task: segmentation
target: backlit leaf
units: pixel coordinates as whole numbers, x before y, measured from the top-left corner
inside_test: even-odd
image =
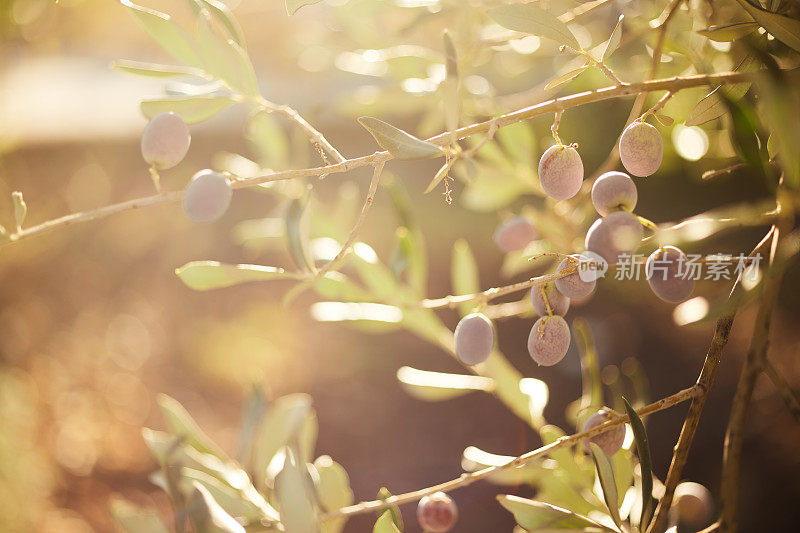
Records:
[[[614,523],[621,528],[621,521],[619,511],[619,496],[612,466],[608,458],[598,445],[593,442],[590,442],[591,453],[596,467],[598,477],[602,490],[604,499]]]
[[[315,498],[312,492],[312,482],[309,477],[306,465],[301,462],[293,449],[288,446],[285,450],[283,468],[275,478],[275,495],[282,523],[287,533],[313,533],[319,531],[316,506],[314,502]]]
[[[467,241],[463,239],[459,239],[454,243],[453,247],[451,267],[451,280],[453,293],[459,295],[474,294],[481,290],[477,263],[473,253]],[[459,313],[463,316],[472,312],[475,305],[473,301],[459,304]]]
[[[190,497],[188,512],[189,516],[193,523],[196,531],[206,533],[245,533],[244,527],[222,508],[218,502],[216,502],[210,493],[202,484],[195,482],[193,491]]]
[[[160,113],[172,111],[179,115],[188,124],[194,124],[208,120],[237,101],[227,96],[166,96],[159,98],[143,100],[140,105],[142,113],[148,118],[152,118]]]
[[[622,397],[629,418],[635,441],[641,469],[642,487],[642,499],[643,503],[640,524],[640,529],[645,530],[649,524],[654,509],[655,503],[652,497],[653,485],[652,464],[648,439],[645,427],[641,419],[626,398]]]
[[[380,515],[373,528],[373,533],[400,533],[400,531],[395,524],[392,518],[391,511],[387,510]]]
[[[753,18],[761,26],[778,40],[797,51],[800,52],[800,20],[776,13],[768,11],[754,4],[747,0],[736,0]]]
[[[616,50],[619,46],[622,36],[622,22],[624,18],[624,15],[620,15],[617,23],[607,43],[601,58],[601,62],[605,62]]]
[[[209,453],[225,459],[226,455],[221,450],[199,426],[180,402],[169,396],[164,394],[159,394],[157,398],[158,403],[167,426],[172,434],[178,437],[183,437],[185,443],[204,453]]]
[[[119,0],[120,4],[130,9],[153,39],[166,51],[179,60],[189,65],[196,66],[201,66],[201,59],[190,36],[179,26],[172,21],[169,15],[152,9],[139,6],[128,0]]]
[[[516,521],[523,528],[530,531],[536,531],[544,529],[559,530],[585,530],[590,527],[589,531],[613,531],[586,517],[547,503],[527,499],[512,495],[498,495],[497,499],[504,508],[513,514]]]
[[[405,160],[421,159],[435,157],[443,155],[443,149],[436,145],[417,138],[381,120],[371,117],[360,117],[358,121],[375,139],[379,146],[398,159]]]
[[[205,75],[203,71],[199,69],[191,67],[175,65],[164,65],[152,63],[124,60],[116,60],[111,63],[111,67],[120,70],[130,73],[144,76],[159,77],[191,76],[202,77]]]
[[[531,34],[551,39],[562,45],[566,45],[577,51],[581,48],[576,38],[569,28],[555,16],[544,10],[531,4],[508,4],[489,9],[488,14],[495,22],[504,27],[512,30]]]
[[[201,291],[232,286],[245,282],[281,279],[297,279],[296,275],[287,272],[281,268],[257,265],[243,264],[226,264],[214,261],[194,261],[186,264],[174,271],[184,283],[190,288]]]
[[[713,41],[720,42],[732,42],[753,32],[760,26],[755,22],[738,22],[730,24],[710,26],[709,28],[703,30],[699,30],[698,33]]]
[[[584,65],[560,75],[553,79],[548,82],[545,87],[545,90],[549,90],[553,89],[570,81],[575,78],[583,72],[591,67],[591,65]]]
[[[474,391],[491,391],[493,387],[493,380],[480,376],[446,373],[421,370],[406,366],[402,366],[397,372],[397,378],[405,390],[412,396],[424,401],[441,401],[459,397]]]

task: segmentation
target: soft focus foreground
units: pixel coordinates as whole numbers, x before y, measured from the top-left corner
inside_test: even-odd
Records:
[[[228,456],[240,454],[240,431],[254,385],[272,399],[298,391],[312,395],[319,427],[316,455],[329,455],[346,468],[357,501],[374,499],[382,485],[399,494],[458,477],[468,445],[511,457],[539,447],[541,437],[489,396],[478,393],[443,402],[423,402],[405,391],[395,376],[401,366],[461,374],[465,371],[440,348],[400,330],[388,308],[346,308],[351,315],[389,313],[382,322],[353,320],[341,326],[342,308],[320,305],[308,291],[281,305],[292,281],[274,281],[205,292],[190,291],[173,273],[176,267],[201,259],[293,267],[284,242],[285,202],[271,191],[237,191],[227,212],[216,224],[194,224],[176,202],[62,229],[2,248],[3,302],[0,341],[0,531],[112,531],[108,506],[113,494],[171,517],[169,499],[147,479],[156,466],[141,436],[141,427],[166,428],[156,402],[158,392],[177,398]],[[543,38],[518,36],[509,43],[500,26],[487,26],[476,45],[472,28],[487,22],[446,2],[404,2],[377,6],[370,2],[335,2],[306,7],[289,19],[281,2],[250,0],[235,5],[264,96],[297,108],[339,151],[352,157],[375,151],[374,141],[354,120],[361,115],[379,116],[424,138],[447,128],[437,87],[444,75],[441,30],[449,27],[461,39],[465,124],[552,96],[541,88],[572,59]],[[13,229],[12,191],[24,190],[29,226],[63,215],[154,193],[138,140],[146,124],[137,107],[141,97],[161,93],[165,80],[134,76],[107,68],[117,58],[171,63],[123,7],[112,2],[19,0],[3,7],[2,136],[1,198],[7,198],[2,224]],[[546,259],[530,264],[526,258],[548,250],[537,245],[503,255],[492,240],[499,222],[515,212],[546,213],[535,170],[539,155],[553,143],[548,116],[505,128],[457,176],[476,175],[469,183],[448,180],[431,194],[422,194],[441,162],[393,162],[360,237],[403,278],[411,276],[397,245],[396,227],[409,224],[388,195],[410,197],[410,214],[425,237],[430,270],[425,295],[432,297],[496,287],[550,271]],[[699,282],[692,299],[677,308],[654,297],[646,282],[605,280],[589,303],[572,302],[567,319],[582,317],[593,332],[609,404],[633,381],[650,390],[635,391],[641,405],[692,385],[697,377],[712,329],[705,309],[730,289],[729,281]],[[664,160],[655,176],[634,179],[639,192],[635,212],[657,223],[677,220],[720,206],[771,198],[770,186],[748,169],[701,183],[701,173],[724,165],[735,152],[721,124],[712,124],[663,128]],[[799,428],[766,378],[760,379],[749,410],[742,461],[741,530],[791,530],[792,503],[800,496]],[[321,165],[320,157],[297,126],[272,115],[250,126],[244,106],[235,106],[193,128],[188,159],[160,175],[164,190],[180,190],[202,167],[252,169],[231,154],[243,154],[277,170]],[[719,493],[721,450],[730,401],[753,326],[754,306],[741,310],[683,476]],[[572,433],[576,417],[564,411],[582,392],[578,344],[574,338],[564,360],[551,368],[535,365],[525,346],[535,315],[524,307],[524,317],[495,320],[497,345],[524,376],[544,380],[550,391],[544,418]],[[573,109],[561,120],[560,137],[578,143],[586,174],[600,166],[623,127],[630,103],[619,100]],[[786,272],[771,331],[770,359],[796,391],[800,380],[797,358],[800,273],[794,265]],[[502,487],[482,482],[450,494],[458,504],[457,531],[511,530],[515,519],[494,500],[497,492],[535,497],[529,485]],[[314,181],[315,207],[347,236],[368,186],[369,171],[358,170]],[[647,427],[655,474],[663,480],[686,408],[654,414]],[[572,224],[536,223],[561,245],[580,243],[593,215],[563,203],[548,206]],[[761,227],[725,233],[692,252],[747,253],[763,234]],[[481,284],[471,289],[451,285],[451,255],[463,251],[465,240],[476,257]],[[607,5],[574,27],[582,41],[599,43],[616,22],[618,11]],[[641,44],[622,49],[611,65],[627,80],[638,80],[651,59]],[[682,124],[707,87],[678,92],[662,110]],[[599,70],[589,70],[571,83],[565,94],[610,84]],[[691,67],[676,53],[662,67],[661,77],[682,74]],[[192,20],[186,1],[158,4],[181,21]],[[352,517],[347,531],[370,530],[375,514]],[[691,17],[679,10],[672,38],[691,29]],[[280,193],[301,199],[305,187],[298,182],[283,182]],[[418,531],[413,506],[403,506],[407,531]],[[447,308],[439,314],[452,331],[460,316]],[[665,5],[642,8],[644,21],[657,17]],[[528,303],[527,292],[505,300]]]

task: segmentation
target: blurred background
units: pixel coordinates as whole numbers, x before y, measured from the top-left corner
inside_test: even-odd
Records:
[[[315,298],[305,293],[286,308],[280,302],[290,283],[253,284],[205,293],[188,290],[172,272],[187,261],[204,259],[291,266],[291,257],[279,247],[243,242],[240,222],[275,215],[277,199],[260,191],[238,191],[225,218],[210,226],[191,223],[176,204],[123,213],[100,221],[69,227],[0,249],[0,531],[86,532],[114,530],[106,506],[114,493],[169,513],[168,498],[146,479],[155,466],[141,437],[140,427],[164,428],[154,400],[162,391],[180,400],[210,435],[228,451],[236,447],[243,403],[254,381],[274,397],[294,391],[312,394],[320,425],[317,454],[329,454],[347,468],[357,500],[373,499],[381,485],[398,494],[459,476],[462,450],[471,444],[498,454],[517,455],[541,445],[537,435],[490,396],[475,394],[446,402],[426,404],[405,394],[394,374],[402,366],[459,373],[460,367],[441,350],[401,330],[375,334],[312,320],[308,308]],[[152,193],[152,184],[139,152],[139,137],[146,122],[139,112],[139,99],[163,91],[164,80],[137,77],[108,68],[112,59],[169,61],[128,12],[114,1],[87,0],[5,0],[0,3],[0,224],[13,227],[12,191],[23,191],[28,207],[28,224]],[[438,2],[331,2],[304,8],[290,19],[279,0],[246,0],[231,3],[242,25],[264,96],[295,107],[348,157],[371,153],[375,143],[353,120],[360,114],[381,116],[422,136],[442,131],[431,89],[442,61],[439,52],[410,54],[407,67],[372,59],[361,52],[401,44],[439,51],[439,33],[426,34],[426,24],[437,24]],[[698,375],[714,322],[678,327],[670,305],[655,299],[644,282],[603,283],[591,301],[570,311],[592,325],[602,365],[618,365],[631,356],[643,364],[654,400],[691,385]],[[395,163],[388,170],[409,191],[413,212],[426,235],[430,264],[429,297],[450,295],[450,253],[455,240],[465,238],[477,255],[483,288],[528,278],[530,273],[507,267],[491,236],[502,217],[542,198],[522,187],[513,201],[481,204],[459,181],[454,186],[454,204],[447,206],[439,193],[421,194],[437,167],[436,163]],[[749,412],[743,460],[742,526],[745,531],[791,531],[800,490],[800,430],[767,379],[761,378]],[[724,136],[711,127],[707,132],[665,133],[665,162],[657,176],[639,181],[638,213],[658,223],[680,219],[717,206],[769,197],[770,189],[745,171],[700,183],[700,173],[727,160]],[[751,331],[754,309],[750,304],[739,314],[683,476],[717,490],[722,446],[730,402]],[[547,420],[571,431],[563,409],[580,395],[580,365],[574,348],[556,368],[537,368],[524,348],[532,318],[515,318],[498,322],[500,348],[523,375],[544,380],[551,387]],[[527,90],[551,78],[564,58],[530,59],[539,42],[518,39],[513,50],[472,74],[468,89],[475,98],[512,95],[507,101],[535,102]],[[166,189],[181,189],[195,170],[212,165],[225,152],[263,157],[244,134],[248,112],[236,106],[193,128],[189,158],[161,178]],[[579,143],[587,171],[601,164],[625,120],[631,101],[599,103],[564,115],[561,137]],[[772,328],[770,358],[796,390],[800,390],[800,271],[796,264],[788,271]],[[462,515],[456,531],[510,531],[514,520],[493,499],[499,488],[480,482],[455,493]],[[277,121],[267,150],[273,168],[298,168],[319,162],[290,124]],[[686,406],[654,414],[648,422],[656,472],[663,480]],[[383,258],[390,258],[397,218],[382,190],[361,237]],[[363,170],[332,176],[315,187],[324,203],[365,194],[369,174]],[[747,254],[767,228],[724,233],[703,251]],[[533,120],[532,160],[548,145],[549,116]],[[714,301],[729,289],[728,281],[700,284],[696,292]],[[690,105],[705,92],[683,92],[673,105],[677,123]],[[182,17],[186,2],[161,1],[148,4]],[[633,73],[646,59],[640,44],[623,67]],[[571,89],[606,85],[602,77],[587,73]],[[374,516],[351,519],[347,531],[370,530]],[[612,10],[597,17],[602,27],[611,28],[618,14]],[[410,531],[417,531],[412,506],[402,508]],[[454,310],[440,313],[450,328],[458,321]]]

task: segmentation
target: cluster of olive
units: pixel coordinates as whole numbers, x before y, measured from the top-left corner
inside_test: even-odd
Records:
[[[180,163],[186,155],[190,146],[191,138],[188,126],[180,116],[172,112],[166,112],[153,117],[143,132],[141,143],[142,156],[155,172],[171,168]],[[224,175],[209,169],[204,169],[194,175],[185,189],[182,203],[184,211],[191,220],[198,222],[211,222],[221,217],[229,206],[232,196],[231,182]]]

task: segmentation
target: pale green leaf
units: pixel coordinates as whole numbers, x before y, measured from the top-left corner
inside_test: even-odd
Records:
[[[400,533],[400,531],[395,524],[392,518],[391,511],[387,510],[380,515],[375,524],[373,528],[373,533]]]
[[[487,14],[498,24],[509,29],[552,39],[559,44],[568,46],[577,51],[581,48],[576,38],[569,28],[555,16],[544,10],[531,4],[510,4],[491,8]]]
[[[304,6],[309,5],[316,4],[322,0],[285,0],[285,4],[286,10],[288,15],[292,15],[299,9]]]
[[[322,508],[329,512],[354,504],[354,495],[351,488],[348,474],[340,464],[332,460],[329,456],[325,455],[318,458],[313,462],[318,475],[315,480],[317,496]],[[329,521],[324,524],[325,533],[337,533],[342,530],[348,517],[340,517]]]
[[[424,401],[441,401],[459,397],[474,391],[490,391],[495,387],[492,379],[480,376],[455,374],[420,370],[407,366],[403,366],[397,370],[397,379],[411,396]]]
[[[481,290],[477,263],[473,253],[467,241],[463,239],[459,239],[454,243],[453,248],[451,264],[451,280],[453,293],[457,295],[474,294]],[[459,305],[459,313],[463,316],[472,312],[474,306],[474,302],[466,302]]]
[[[768,11],[754,4],[747,0],[736,0],[753,18],[761,26],[778,40],[782,42],[796,51],[800,52],[800,20],[796,19],[780,14]]]
[[[192,6],[196,14],[203,8],[207,9],[212,18],[221,24],[226,30],[228,36],[241,46],[244,47],[244,36],[241,28],[231,10],[226,4],[218,0],[188,0],[191,7]]]
[[[425,195],[433,191],[436,186],[446,177],[454,165],[458,160],[457,158],[450,158],[446,163],[442,165],[429,183],[424,192]]]
[[[404,530],[404,524],[401,512],[398,505],[390,505],[387,510],[390,514],[392,520],[397,529],[401,532],[405,531]],[[391,493],[386,487],[381,487],[377,494],[377,499],[384,501],[393,495]]]
[[[424,159],[444,155],[441,147],[417,138],[381,120],[371,117],[359,117],[358,121],[375,139],[379,146],[396,158],[402,160]]]
[[[287,272],[280,268],[257,265],[243,264],[226,264],[214,261],[193,261],[186,264],[174,271],[184,283],[192,289],[201,291],[232,286],[242,283],[254,281],[263,281],[279,279],[297,279],[296,275]]]
[[[191,67],[175,65],[164,65],[152,63],[127,60],[116,60],[111,63],[111,67],[120,70],[130,73],[144,76],[157,77],[164,77],[187,76],[204,77],[205,73],[199,69]]]
[[[498,495],[497,499],[504,508],[513,514],[515,519],[520,526],[529,531],[536,531],[544,529],[584,530],[589,527],[593,531],[613,531],[586,517],[547,503],[527,499],[512,495]]]
[[[261,495],[250,486],[250,490],[246,493],[225,483],[217,478],[203,471],[184,467],[181,471],[179,486],[184,493],[190,493],[195,483],[202,485],[219,505],[231,516],[244,519],[249,522],[261,520],[276,521],[279,517],[277,511],[267,503]],[[257,501],[251,501],[251,497]]]
[[[607,42],[601,58],[601,62],[605,62],[618,48],[622,37],[622,22],[624,18],[624,15],[620,15],[618,21]]]
[[[234,90],[244,95],[255,97],[259,97],[259,91],[255,71],[245,50],[235,41],[217,33],[211,25],[210,15],[204,10],[197,16],[197,31],[198,47],[202,54],[203,63],[207,72],[224,81]]]
[[[130,9],[137,19],[141,22],[145,29],[158,44],[177,59],[189,65],[200,66],[202,61],[190,36],[171,20],[169,15],[152,9],[139,6],[128,0],[119,0],[120,4]]]
[[[306,208],[308,204],[308,195],[301,196],[303,197],[293,199],[289,202],[285,217],[285,234],[289,251],[297,267],[307,272],[313,271],[312,262],[309,253],[309,222]]]
[[[729,98],[735,101],[741,99],[750,88],[751,83],[742,83],[726,87],[717,87],[702,99],[698,103],[689,113],[684,123],[687,126],[696,126],[710,121],[720,117],[726,113],[728,109],[724,99],[720,97],[719,92],[723,90]]]
[[[150,509],[141,508],[130,503],[120,498],[115,497],[110,500],[110,513],[120,531],[127,533],[168,533],[169,529],[163,522],[155,511]]]
[[[244,527],[222,508],[209,492],[202,484],[194,482],[193,489],[189,500],[188,511],[189,516],[198,533],[245,533]]]
[[[157,401],[167,426],[172,434],[176,436],[184,438],[184,443],[195,448],[200,452],[207,453],[218,456],[223,460],[227,458],[226,454],[211,440],[199,426],[186,409],[175,399],[165,394],[158,394]]]
[[[181,116],[187,124],[194,124],[208,120],[236,102],[233,98],[225,96],[166,96],[158,98],[143,100],[140,105],[141,110],[145,117],[152,118],[160,113],[172,111]]]
[[[621,520],[619,510],[619,496],[612,466],[608,458],[598,445],[590,441],[591,452],[595,465],[598,477],[602,490],[604,499],[614,523],[621,528]]]
[[[570,70],[565,73],[558,76],[547,83],[544,89],[549,90],[553,89],[570,81],[575,78],[583,72],[591,67],[591,65],[583,65],[583,66]]]
[[[730,24],[710,26],[709,28],[703,30],[699,30],[698,33],[713,41],[720,42],[732,42],[753,32],[760,26],[755,22],[738,22]]]
[[[276,477],[275,482],[275,494],[282,523],[286,533],[313,533],[319,531],[318,514],[312,491],[312,482],[308,475],[308,471],[305,465],[301,463],[292,449],[288,447],[285,450],[285,458],[283,467]]]
[[[292,394],[278,398],[270,405],[266,414],[257,428],[253,448],[253,461],[255,478],[258,486],[264,486],[267,467],[277,452],[289,442],[298,435],[311,409],[311,397],[306,394]]]
[[[660,124],[667,127],[672,125],[674,123],[674,119],[673,118],[666,115],[661,114],[657,113],[653,113],[655,114],[653,115]]]
[[[641,419],[626,398],[623,397],[624,404],[629,417],[639,458],[642,484],[641,485],[643,506],[640,521],[640,529],[646,529],[649,524],[651,518],[655,507],[655,502],[652,497],[653,485],[652,462],[650,453],[649,442],[644,424]]]

